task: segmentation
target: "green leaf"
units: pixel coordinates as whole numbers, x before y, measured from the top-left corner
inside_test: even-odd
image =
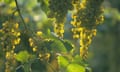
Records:
[[[68,52],[73,52],[74,48],[73,44],[69,41],[68,40],[64,40],[62,41]]]
[[[85,72],[85,68],[83,66],[76,64],[69,64],[67,68],[67,72]]]
[[[76,63],[82,63],[82,58],[78,55],[77,54],[74,58],[73,62]],[[83,62],[83,64],[84,64],[84,63]]]
[[[49,37],[51,34],[51,33],[50,29],[47,29],[47,32],[46,32]]]
[[[60,51],[60,53],[63,52],[67,52],[67,51],[63,43],[59,40],[53,40],[53,43],[49,46],[53,49],[52,50],[59,53]]]
[[[62,67],[67,67],[68,63],[69,64],[68,60],[64,57],[62,56],[58,56],[58,62],[61,68]]]
[[[63,54],[67,52],[67,51],[64,45],[60,40],[56,39],[45,39],[42,45],[44,45],[44,47],[46,47],[50,52],[55,53],[59,53]]]
[[[88,62],[84,60],[79,56],[81,55],[75,55],[72,62],[73,63],[79,64],[85,67],[88,66]]]
[[[28,52],[26,51],[23,51],[19,52],[16,56],[16,60],[17,60],[23,63],[28,62],[29,56],[30,56]]]

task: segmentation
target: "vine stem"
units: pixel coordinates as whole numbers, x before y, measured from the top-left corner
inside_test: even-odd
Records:
[[[22,21],[25,28],[26,30],[27,28],[26,23],[25,22],[20,11],[20,10],[17,0],[15,0],[16,5],[17,9],[17,10]]]

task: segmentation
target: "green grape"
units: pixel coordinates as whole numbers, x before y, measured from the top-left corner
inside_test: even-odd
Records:
[[[50,0],[49,2],[50,14],[51,14],[53,15],[51,16],[56,18],[56,22],[60,23],[64,22],[65,17],[68,11],[69,10],[73,9],[72,2],[72,0]]]
[[[97,28],[95,27],[99,24],[103,21],[103,16],[100,14],[103,13],[103,8],[102,10],[101,3],[104,1],[102,0],[96,0],[98,1],[94,0],[83,0],[80,5],[80,7],[77,13],[76,14],[78,15],[76,19],[78,21],[76,22],[81,22],[81,26],[84,27],[92,29],[93,28]]]
[[[2,24],[2,28],[0,30],[0,34],[2,34],[0,37],[0,46],[1,46],[3,50],[4,56],[6,58],[5,65],[5,72],[14,72],[16,63],[14,49],[16,48],[16,44],[17,46],[20,42],[20,37],[19,24],[12,21],[7,21]]]
[[[68,10],[72,10],[73,9],[72,0],[49,0],[49,5],[50,11],[49,15],[51,15],[51,17],[56,19],[54,27],[54,32],[59,36],[57,37],[63,38],[64,30],[64,26],[65,18],[68,12]]]
[[[84,59],[88,58],[87,57],[88,51],[88,47],[91,43],[92,39],[96,34],[96,27],[104,20],[103,15],[101,15],[103,12],[103,7],[102,9],[101,5],[104,0],[82,0],[80,3],[80,0],[74,0],[73,3],[75,11],[72,16],[73,19],[71,23],[73,26],[72,30],[73,34],[73,38],[78,39],[80,39],[80,56]]]

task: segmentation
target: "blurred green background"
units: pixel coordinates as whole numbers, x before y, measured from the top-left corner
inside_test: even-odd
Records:
[[[90,46],[90,52],[92,57],[89,62],[93,69],[93,72],[120,72],[120,0],[105,0],[103,4],[103,5],[105,9],[104,13],[105,19],[103,23],[103,25],[102,23],[99,27],[98,25],[98,30],[97,35],[93,40],[92,44]]]

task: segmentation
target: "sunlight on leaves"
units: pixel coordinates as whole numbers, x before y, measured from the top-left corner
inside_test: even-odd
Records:
[[[68,60],[64,57],[62,56],[58,56],[58,62],[61,67],[65,67],[69,64]]]
[[[67,72],[85,72],[85,68],[84,67],[77,64],[69,64],[67,68]]]
[[[23,63],[28,61],[29,55],[30,54],[26,51],[21,51],[17,54],[16,55],[16,60],[17,60]]]

